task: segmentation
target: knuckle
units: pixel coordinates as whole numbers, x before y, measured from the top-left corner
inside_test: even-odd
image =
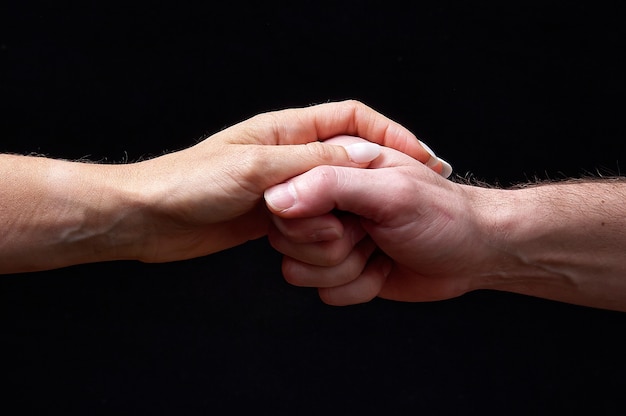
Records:
[[[315,167],[312,171],[315,177],[317,183],[322,187],[326,188],[332,185],[337,183],[338,173],[335,167],[327,165],[323,165],[321,166]]]
[[[267,163],[268,159],[264,154],[264,149],[262,146],[256,147],[246,145],[242,145],[238,148],[237,159],[237,163],[229,164],[229,169],[233,171],[233,176],[235,179],[240,178],[247,183],[242,183],[243,186],[248,187],[256,187],[258,185],[263,183],[264,173],[268,168]]]
[[[330,242],[327,244],[322,244],[327,247],[322,247],[320,259],[321,265],[327,267],[331,267],[336,266],[340,264],[344,261],[346,256],[343,247],[337,247],[337,244],[333,244],[336,242]]]
[[[313,196],[318,197],[327,195],[330,190],[336,186],[337,182],[338,174],[335,167],[327,165],[320,165],[313,168],[303,176],[292,182],[298,191],[298,194],[304,198],[311,199]],[[312,203],[319,202],[311,200]]]
[[[365,106],[361,101],[354,99],[348,99],[343,101],[343,104],[347,106],[348,108],[356,110],[357,109],[365,107]]]
[[[320,142],[310,142],[305,144],[305,149],[308,149],[307,156],[309,158],[313,158],[322,162],[332,160],[335,158],[338,149],[334,146]]]

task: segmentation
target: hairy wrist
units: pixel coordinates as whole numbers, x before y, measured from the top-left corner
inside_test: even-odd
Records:
[[[481,288],[502,290],[579,304],[598,305],[614,309],[625,308],[626,294],[626,256],[621,248],[626,240],[626,217],[623,206],[625,196],[623,180],[573,180],[561,183],[546,183],[506,190],[500,189],[485,189],[480,192],[485,209],[482,216],[488,230],[492,261],[489,270],[485,270],[480,283]]]
[[[535,249],[540,250],[542,243],[542,235],[549,230],[544,223],[545,214],[538,206],[537,195],[521,190],[499,189],[482,189],[476,193],[474,206],[483,232],[488,261],[481,263],[485,266],[480,269],[479,276],[476,280],[478,289],[489,289],[519,291],[519,288],[532,286],[532,282],[544,282],[552,278],[558,278],[544,268],[541,262],[532,255]]]

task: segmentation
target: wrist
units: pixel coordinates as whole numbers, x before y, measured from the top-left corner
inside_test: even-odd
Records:
[[[105,165],[75,162],[38,157],[11,155],[0,155],[0,175],[2,182],[0,189],[0,221],[4,224],[0,237],[0,273],[15,273],[51,269],[77,264],[122,259],[133,259],[138,257],[146,228],[143,223],[144,203],[129,175],[132,170],[125,165]]]
[[[57,257],[70,265],[75,264],[119,260],[134,260],[140,258],[141,244],[145,239],[146,228],[144,222],[146,204],[133,176],[133,165],[116,165],[68,162],[59,162],[66,164],[54,167],[63,174],[59,176],[52,174],[53,179],[62,182],[49,187],[59,194],[53,198],[65,202],[66,218],[59,218],[58,223],[62,228],[58,234],[58,251],[68,254]],[[67,198],[68,188],[72,190],[71,199]]]
[[[486,216],[491,222],[491,235],[490,246],[496,260],[481,282],[481,288],[507,291],[570,303],[625,311],[626,299],[626,255],[621,248],[625,239],[626,217],[623,206],[625,196],[623,181],[591,181],[573,181],[556,184],[538,185],[512,190],[492,190],[488,192],[494,208]]]
[[[511,190],[487,188],[476,188],[474,199],[475,212],[480,224],[479,229],[484,230],[483,237],[486,249],[486,259],[481,262],[481,267],[474,282],[474,289],[485,289],[500,290],[532,295],[551,286],[557,287],[567,284],[568,277],[557,267],[551,267],[542,254],[548,249],[546,237],[553,231],[554,224],[551,214],[551,207],[545,205],[541,193],[533,188]]]

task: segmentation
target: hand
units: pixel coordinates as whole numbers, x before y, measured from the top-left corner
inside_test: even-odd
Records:
[[[189,148],[144,161],[127,164],[106,164],[74,162],[41,157],[0,154],[0,222],[5,224],[0,239],[0,274],[52,269],[76,264],[125,259],[158,262],[181,260],[206,255],[265,235],[270,221],[261,198],[265,189],[319,165],[363,167],[380,152],[381,145],[394,148],[427,165],[437,172],[447,174],[450,170],[406,129],[359,102],[347,101],[262,114],[217,133]],[[356,135],[369,141],[355,146],[333,146],[320,141],[342,134]]]
[[[269,234],[270,243],[284,255],[283,274],[290,283],[301,286],[318,287],[322,300],[329,304],[344,305],[365,302],[377,296],[399,301],[429,301],[454,297],[473,289],[493,250],[487,246],[488,236],[481,224],[482,219],[474,204],[476,200],[470,190],[480,193],[481,189],[450,182],[405,154],[387,148],[369,165],[370,169],[354,169],[349,167],[321,166],[267,190],[265,194],[268,208],[274,213],[274,225]],[[335,144],[353,143],[356,139],[341,138],[326,141]]]
[[[218,251],[266,235],[269,223],[267,213],[261,201],[265,189],[319,165],[337,165],[349,167],[364,167],[375,155],[349,155],[343,147],[323,144],[319,141],[343,134],[358,136],[375,143],[394,148],[444,174],[449,174],[446,164],[430,154],[411,132],[359,102],[347,101],[261,114],[220,132],[190,148],[133,165],[136,189],[148,197],[146,205],[150,210],[148,228],[151,233],[144,238],[140,258],[145,261],[167,261],[195,257]]]

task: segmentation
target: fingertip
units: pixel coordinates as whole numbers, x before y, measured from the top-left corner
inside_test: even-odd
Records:
[[[419,142],[421,146],[425,149],[430,156],[429,160],[425,161],[425,165],[437,171],[439,170],[434,168],[441,164],[441,171],[439,172],[444,178],[448,178],[452,173],[453,170],[451,165],[443,159],[437,156],[433,150],[430,147],[420,140]]]
[[[288,183],[279,184],[265,190],[264,197],[268,208],[275,213],[281,213],[286,211],[293,206],[294,206],[297,200],[297,195],[291,183],[287,182]]]
[[[424,149],[430,155],[431,159],[437,159],[437,157],[435,153],[427,144],[420,140],[418,140],[420,144]]]
[[[446,161],[440,158],[441,159],[439,159],[442,164],[442,170],[441,175],[445,178],[449,178],[451,175],[453,171],[452,166]]]
[[[453,170],[451,165],[446,161],[440,158],[432,159],[426,165],[438,173],[444,178],[449,178]]]
[[[346,151],[350,159],[354,162],[360,164],[368,163],[372,161],[378,157],[381,153],[381,146],[375,143],[371,142],[361,142],[347,145],[342,145]]]

